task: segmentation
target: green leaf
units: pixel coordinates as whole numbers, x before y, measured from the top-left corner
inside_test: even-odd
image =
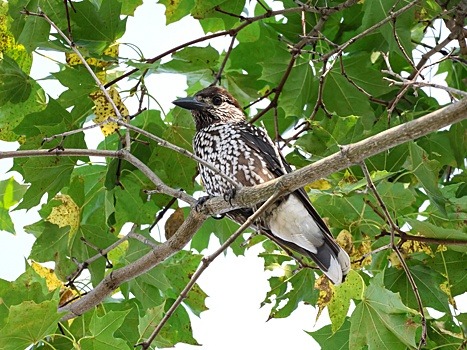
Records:
[[[57,330],[57,323],[64,314],[57,313],[58,304],[58,300],[51,300],[38,303],[31,301],[25,301],[20,304],[11,306],[7,321],[4,327],[0,329],[0,347],[5,350],[14,350],[27,348],[31,345],[36,343]]]
[[[222,245],[236,230],[239,226],[238,224],[227,218],[219,220],[208,218],[203,224],[201,228],[197,232],[191,241],[191,248],[195,249],[199,252],[208,247],[210,239],[213,233],[218,239]],[[245,248],[241,246],[242,241],[241,237],[233,242],[230,246],[234,254],[239,255],[244,253]]]
[[[396,2],[395,0],[377,0],[375,1],[369,1],[364,3],[362,11],[364,13],[362,21],[362,25],[359,31],[366,29],[388,17],[390,13],[405,5]],[[413,7],[412,9],[397,17],[396,29],[399,40],[407,53],[411,56],[412,49],[411,40],[411,34],[409,28],[411,28],[413,20]],[[393,33],[393,22],[389,21],[376,31],[381,34],[390,50],[400,54],[400,50]]]
[[[121,15],[125,15],[134,16],[134,13],[137,8],[143,4],[143,0],[124,0],[126,1],[122,1],[122,4]]]
[[[409,142],[409,156],[404,166],[407,169],[413,172],[422,185],[433,204],[446,216],[446,210],[445,208],[446,202],[438,186],[438,182],[437,173],[439,169],[437,161],[430,160],[426,152],[414,142]]]
[[[123,339],[115,337],[114,334],[122,325],[126,317],[129,313],[129,311],[110,311],[100,318],[95,311],[89,324],[89,329],[90,335],[84,337],[78,341],[81,348],[86,349],[102,350],[114,348],[115,349],[130,350],[131,348]]]
[[[371,95],[375,97],[384,95],[394,90],[396,87],[390,87],[388,82],[384,80],[380,68],[376,64],[372,64],[370,53],[362,52],[359,52],[343,57],[343,66],[348,77],[356,84],[367,92],[371,91]]]
[[[93,105],[92,101],[89,96],[90,93],[98,89],[94,80],[83,65],[78,65],[76,66],[66,66],[61,71],[51,74],[64,86],[69,88],[60,95],[59,102],[65,108],[72,106],[86,104],[90,106]]]
[[[147,189],[146,184],[147,179],[138,171],[130,172],[126,170],[121,175],[121,182],[124,186],[114,188],[116,218],[117,222],[117,226],[121,226],[126,222],[131,222],[139,224],[151,224],[154,220],[155,215],[158,209],[154,202],[155,201],[147,201],[147,196],[142,190]]]
[[[351,229],[351,233],[355,235],[362,232],[369,235],[376,235],[381,232],[379,228],[375,226],[375,223],[382,222],[380,217],[378,217],[370,207],[364,203],[364,195],[356,193],[348,196],[338,196],[324,195],[318,196],[313,203],[323,217],[328,218],[330,227],[338,232],[343,229]]]
[[[13,177],[7,180],[0,181],[0,229],[15,234],[14,226],[9,214],[9,209],[20,201],[27,189],[26,185],[19,184]]]
[[[304,61],[302,62],[297,62],[287,80],[279,99],[279,104],[287,116],[295,115],[296,116],[302,116],[305,105],[309,102],[313,80],[313,73],[310,65],[308,61]]]
[[[199,345],[193,337],[190,321],[187,313],[183,307],[179,306],[164,326],[161,331],[155,339],[154,344],[159,348],[173,347],[176,343],[181,342],[194,345]],[[170,306],[170,302],[165,302],[158,306],[147,310],[144,317],[141,318],[139,328],[141,339],[147,339],[154,329],[158,325],[164,314],[166,309]]]
[[[450,312],[443,317],[435,319],[427,319],[428,340],[426,348],[435,349],[457,350],[461,349],[465,340],[465,331],[458,326],[453,319]]]
[[[13,168],[21,171],[26,182],[30,182],[31,184],[25,194],[22,201],[15,210],[23,209],[27,209],[31,208],[39,203],[43,194],[47,193],[51,199],[54,196],[65,186],[69,183],[70,177],[76,162],[75,158],[71,157],[64,157],[58,156],[56,157],[30,158],[20,165]]]
[[[195,5],[192,10],[191,13],[194,18],[199,19],[205,33],[210,32],[215,32],[220,30],[229,29],[239,22],[239,19],[234,16],[229,15],[216,10],[218,8],[225,12],[240,15],[245,5],[245,0],[195,0]]]
[[[362,117],[352,115],[344,117],[325,118],[319,121],[313,122],[311,124],[313,131],[302,136],[297,142],[297,146],[302,147],[308,152],[314,155],[318,155],[321,157],[331,154],[339,150],[339,145],[349,144],[365,138],[372,131],[367,131],[367,120],[373,118]]]
[[[419,265],[408,266],[416,284],[424,307],[431,307],[442,312],[449,312],[448,295],[441,290],[440,286],[445,280],[441,274],[425,266]],[[406,305],[414,309],[418,309],[418,304],[410,284],[404,271],[399,269],[391,268],[385,271],[384,276],[384,282],[388,289],[401,295],[401,298]]]
[[[11,58],[5,55],[0,61],[0,106],[10,102],[14,104],[24,102],[29,99],[32,89],[32,80],[28,75],[23,72],[16,62]]]
[[[269,281],[271,289],[267,294],[267,299],[262,303],[274,303],[268,318],[284,318],[289,316],[297,307],[300,302],[311,303],[316,300],[316,292],[313,287],[315,279],[313,271],[309,269],[302,269],[292,275],[290,270],[286,270],[284,275],[280,277],[271,277]]]
[[[458,64],[454,62],[448,61],[442,61],[439,65],[437,74],[443,73],[447,73],[446,80],[447,85],[456,89],[463,91],[465,90],[465,81],[467,77],[467,68],[462,64]]]
[[[175,22],[181,19],[190,13],[193,8],[195,3],[194,0],[162,0],[158,2],[162,4],[166,7],[165,13],[167,25]]]
[[[467,121],[462,121],[451,126],[448,132],[448,137],[453,154],[457,164],[455,165],[459,168],[463,168],[464,166],[465,155],[467,154],[467,134],[465,131],[467,128]]]
[[[21,140],[21,135],[16,133],[13,131],[21,122],[26,116],[32,113],[37,112],[45,108],[45,94],[41,87],[35,82],[31,80],[32,89],[31,93],[25,101],[17,103],[7,102],[0,107],[0,140],[9,141],[17,141]]]
[[[191,159],[179,153],[169,149],[158,146],[153,154],[151,154],[150,163],[155,165],[152,167],[164,182],[168,185],[177,188],[181,188],[189,192],[194,188],[194,178],[196,173],[197,163]],[[191,151],[192,149],[192,141],[194,134],[194,126],[191,114],[186,111],[176,111],[172,114],[174,119],[171,125],[167,127],[162,136],[162,138],[171,143]]]
[[[460,253],[455,251],[449,250],[444,251],[441,249],[436,253],[434,258],[427,261],[427,266],[432,269],[438,272],[446,278],[447,282],[447,286],[452,296],[456,296],[465,293],[465,286],[467,282],[467,275],[465,272],[466,253]]]
[[[205,86],[209,85],[212,81],[217,69],[219,62],[219,53],[212,47],[209,44],[206,48],[196,47],[187,47],[172,55],[172,60],[164,64],[159,68],[158,72],[179,73],[183,73],[187,77],[187,81],[189,86],[196,84],[198,82]]]
[[[194,345],[200,345],[193,337],[192,333],[192,329],[190,319],[188,314],[184,307],[179,306],[175,311],[173,315],[166,324],[161,331],[161,336],[166,339],[170,340],[172,346],[179,342]],[[171,303],[167,303],[167,307],[171,305]]]
[[[328,306],[329,314],[332,324],[332,332],[336,333],[344,323],[350,306],[350,300],[352,299],[361,300],[365,288],[365,284],[361,276],[355,271],[351,270],[347,276],[345,282],[339,286],[335,287],[333,296]]]
[[[105,310],[102,309],[98,309],[102,315],[109,311],[120,312],[128,312],[124,320],[123,327],[119,327],[114,333],[114,336],[125,340],[127,344],[133,345],[137,343],[139,339],[139,334],[138,330],[139,322],[139,305],[136,299],[132,299],[130,300],[120,301],[117,303],[109,303],[105,306]]]
[[[50,156],[48,157],[35,157],[19,159],[15,159],[14,165],[12,169],[17,171],[23,175],[24,181],[31,184],[24,196],[23,200],[16,209],[28,209],[38,204],[43,194],[48,193],[50,199],[69,183],[70,177],[77,160],[87,161],[87,157]],[[27,116],[21,122],[14,130],[15,133],[27,135],[26,142],[22,145],[21,149],[36,149],[40,146],[44,137],[70,130],[74,128],[73,120],[70,114],[64,109],[53,99],[50,99],[46,109],[40,112],[33,113]],[[64,148],[85,148],[84,137],[82,134],[77,134],[69,136],[63,143]],[[53,147],[59,144],[57,139],[55,142],[48,143],[46,146]]]
[[[391,182],[386,180],[381,182],[377,185],[377,189],[385,204],[392,213],[396,213],[399,215],[408,214],[413,212],[412,205],[415,203],[416,199],[414,192],[407,188],[406,185],[398,182]]]
[[[74,24],[72,28],[74,41],[81,46],[85,46],[90,51],[100,54],[111,44],[116,40],[122,36],[125,30],[126,23],[126,19],[120,19],[122,4],[119,0],[102,0],[99,7],[87,0],[74,4],[75,11],[70,11],[70,16]]]
[[[412,311],[403,304],[399,295],[392,292],[384,288],[383,279],[383,274],[378,274],[372,280],[370,284],[365,290],[362,301],[357,306],[350,319],[351,324],[349,346],[350,349],[359,349],[367,345],[368,350],[379,349],[397,350],[398,349],[404,350],[408,347],[416,347],[415,336],[418,325],[413,321]]]
[[[351,115],[364,116],[373,116],[374,112],[370,105],[368,98],[364,94],[359,91],[350,83],[335,69],[332,69],[326,77],[323,92],[323,102],[329,112],[335,113],[339,116],[343,117]]]
[[[50,29],[50,25],[47,21],[42,18],[38,16],[27,16],[25,19],[25,23],[22,31],[17,40],[18,44],[22,44],[28,52],[34,51],[37,47],[41,46],[48,41]]]
[[[351,326],[348,318],[346,318],[342,326],[335,332],[332,329],[332,325],[327,325],[314,332],[306,332],[311,336],[319,343],[322,349],[347,350],[349,349],[350,327]]]
[[[158,325],[164,314],[165,303],[160,304],[160,305],[147,309],[143,317],[140,318],[139,324],[138,328],[139,328],[140,339],[145,340],[150,336],[154,329]],[[157,347],[169,347],[173,344],[167,339],[166,339],[159,333],[154,342]]]
[[[2,302],[0,304],[0,329],[5,326],[6,322],[7,322],[9,313],[13,305],[18,305],[25,301],[32,301],[38,304],[54,298],[54,293],[50,293],[48,290],[45,279],[40,276],[26,263],[26,271],[22,274],[14,281],[10,282],[0,279],[0,293]]]

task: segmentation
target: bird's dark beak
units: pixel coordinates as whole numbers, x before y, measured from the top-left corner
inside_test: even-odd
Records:
[[[181,98],[173,101],[172,103],[182,108],[190,110],[201,110],[205,108],[206,106],[207,105],[203,102],[197,100],[193,97],[188,97],[184,98]]]

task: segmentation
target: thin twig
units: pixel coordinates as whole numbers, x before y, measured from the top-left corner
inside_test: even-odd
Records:
[[[388,102],[374,97],[370,94],[364,89],[354,82],[348,75],[345,69],[345,68],[342,55],[339,55],[340,65],[342,77],[343,75],[350,84],[351,84],[358,90],[366,96],[370,101],[386,106],[388,105]]]
[[[125,241],[130,237],[127,235],[114,242],[111,245],[104,249],[99,249],[93,248],[99,252],[81,263],[76,263],[78,264],[77,269],[72,274],[67,277],[67,282],[66,286],[73,284],[75,280],[79,277],[83,270],[87,268],[93,262],[102,257],[107,255],[110,251],[114,249]],[[132,230],[135,226],[134,223]]]
[[[261,1],[263,0],[257,0],[258,4],[266,11],[270,11],[270,9]]]
[[[393,18],[393,35],[398,46],[406,60],[407,60],[414,70],[416,70],[415,64],[414,63],[410,56],[408,54],[400,41],[399,37],[396,30],[396,22],[397,18]]]
[[[467,244],[467,239],[454,239],[450,238],[446,239],[432,237],[418,236],[408,234],[404,231],[398,228],[397,227],[397,233],[394,233],[395,236],[400,238],[401,242],[410,241],[414,241],[421,242],[429,244],[449,245],[453,245],[466,246]],[[385,231],[382,231],[377,237],[389,236],[393,233]]]
[[[429,87],[443,90],[447,92],[451,95],[458,95],[462,97],[467,97],[467,92],[453,88],[448,86],[444,86],[439,84],[427,82],[415,81],[411,81],[401,77],[401,81],[397,81],[386,77],[383,77],[383,79],[388,81],[389,82],[393,85],[401,86],[405,86],[409,85],[410,86],[419,88],[420,87]],[[387,71],[383,71],[383,73],[393,74],[391,72]]]
[[[396,11],[392,12],[389,16],[383,19],[379,22],[370,27],[351,38],[341,45],[321,57],[324,59],[329,59],[333,56],[337,54],[341,54],[346,48],[354,43],[358,40],[368,35],[368,34],[381,27],[393,19],[397,17],[410,9],[418,3],[419,3],[419,0],[416,0],[411,2],[405,6]]]
[[[92,129],[106,124],[109,123],[109,120],[104,120],[104,121],[97,123],[96,123],[76,129],[61,133],[53,135],[49,137],[44,137],[41,143],[42,144],[44,144],[52,141],[55,139],[60,138],[64,138],[68,136],[82,132],[86,130]]]
[[[149,232],[153,231],[152,230],[158,223],[163,217],[169,209],[170,209],[177,199],[174,197],[173,196],[167,204],[166,204],[162,210],[158,212],[156,217],[154,221],[149,228]]]
[[[236,33],[232,35],[231,41],[228,49],[225,54],[225,56],[220,67],[218,72],[217,73],[214,82],[210,85],[212,86],[217,85],[215,84],[220,83],[222,74],[227,62],[234,45],[236,38],[237,33]]]
[[[417,349],[421,349],[426,343],[427,335],[427,325],[422,302],[419,291],[411,272],[406,263],[404,258],[395,242],[395,232],[401,229],[397,226],[394,222],[384,202],[378,192],[372,180],[368,168],[363,160],[360,164],[363,172],[367,181],[367,185],[373,193],[381,208],[385,216],[386,220],[389,224],[391,229],[390,244],[391,248],[396,254],[405,272],[410,285],[413,291],[415,298],[417,302],[421,319],[422,331],[421,338]]]
[[[137,233],[132,229],[128,234],[127,233],[128,238],[132,238],[137,240],[146,245],[154,249],[158,246],[157,244],[146,237],[142,235]]]
[[[170,318],[178,307],[187,296],[189,292],[193,287],[200,276],[216,258],[230,246],[240,234],[254,223],[255,220],[260,217],[267,208],[281,195],[277,192],[264,203],[246,221],[212,254],[202,259],[202,264],[192,276],[190,280],[175,301],[167,311],[157,326],[147,340],[135,346],[141,346],[143,350],[149,349],[150,345]]]

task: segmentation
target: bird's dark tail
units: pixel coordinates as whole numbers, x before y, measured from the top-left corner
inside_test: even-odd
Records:
[[[307,252],[307,255],[312,258],[327,277],[336,285],[338,285],[344,281],[346,276],[350,270],[350,259],[347,253],[333,241],[330,244],[328,240],[325,240],[324,244],[317,248],[317,253]]]
[[[311,258],[325,275],[329,278],[334,285],[338,285],[344,282],[346,276],[350,270],[350,259],[347,253],[336,243],[327,238],[322,245],[316,249],[316,253],[314,253],[289,241],[286,241],[270,233],[279,243],[303,255]]]

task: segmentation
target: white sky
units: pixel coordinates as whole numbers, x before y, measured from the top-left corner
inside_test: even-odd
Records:
[[[319,349],[318,344],[302,330],[312,331],[330,322],[325,311],[315,326],[316,310],[311,306],[301,305],[289,318],[266,321],[270,310],[267,306],[260,309],[260,305],[269,289],[267,275],[263,269],[263,260],[257,257],[260,248],[256,247],[248,251],[244,257],[235,257],[230,251],[226,256],[220,255],[203,274],[199,281],[199,285],[209,296],[206,301],[209,310],[201,314],[201,318],[191,317],[192,321],[194,336],[205,350],[262,349],[276,350],[289,349]],[[196,20],[186,18],[169,26],[165,26],[164,7],[147,0],[144,5],[138,8],[134,17],[128,17],[127,30],[120,43],[132,43],[138,46],[147,58],[153,57],[179,44],[204,35]],[[24,271],[25,259],[29,254],[34,241],[33,237],[23,232],[22,227],[40,219],[36,209],[32,209],[27,212],[23,210],[11,213],[16,226],[16,237],[0,230],[0,278],[13,280]],[[185,95],[186,81],[182,76],[159,74],[150,76],[145,80],[150,92],[158,101],[166,111],[174,106],[170,103],[176,98]],[[31,75],[36,79],[45,77],[52,71],[57,71],[58,67],[49,60],[36,56]],[[62,86],[50,80],[39,82],[52,97],[57,97],[62,90]],[[5,173],[12,166],[12,159],[0,160],[0,179],[10,178],[13,173]],[[209,43],[218,49],[227,48],[230,40],[221,38]],[[119,51],[122,57],[135,57],[134,52],[122,44]],[[17,149],[17,144],[0,142],[1,151]],[[86,137],[87,142],[102,136],[97,128]],[[177,344],[176,349],[186,350],[200,348],[183,344]],[[205,254],[212,252],[220,245],[214,240]],[[136,111],[137,107],[129,104],[130,114]],[[64,62],[63,54],[53,56]],[[457,303],[462,309],[466,303]],[[155,102],[150,108],[157,108]],[[53,54],[46,51],[47,56]],[[20,181],[20,176],[15,174]]]

